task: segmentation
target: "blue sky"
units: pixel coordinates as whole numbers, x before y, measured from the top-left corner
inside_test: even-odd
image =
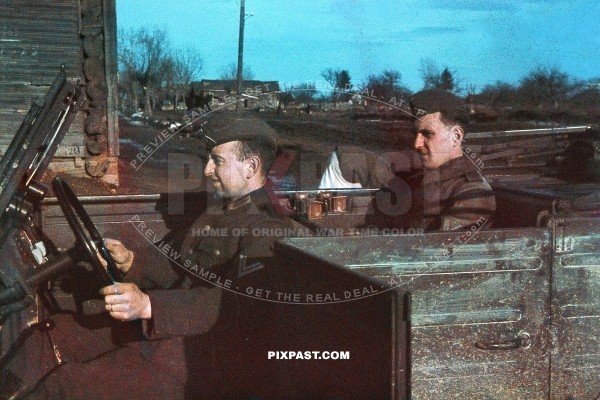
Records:
[[[322,80],[320,73],[327,68],[340,68],[349,70],[353,84],[361,84],[369,74],[377,74],[386,69],[394,69],[402,74],[402,84],[414,91],[421,89],[423,83],[418,69],[422,59],[428,59],[455,72],[462,84],[476,85],[477,90],[498,80],[515,83],[537,66],[556,67],[576,78],[585,79],[600,78],[600,2],[589,0],[528,0],[522,1],[476,0],[246,0],[246,12],[255,14],[246,20],[244,55],[244,64],[253,71],[257,79],[277,80],[281,83]],[[239,0],[116,0],[118,28],[159,27],[167,30],[173,47],[193,46],[204,58],[204,66],[199,78],[217,79],[223,67],[237,60],[239,17]]]

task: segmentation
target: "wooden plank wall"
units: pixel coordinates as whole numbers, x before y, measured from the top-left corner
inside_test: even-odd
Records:
[[[35,99],[44,95],[63,64],[69,78],[84,85],[88,101],[77,117],[59,148],[50,167],[55,171],[104,179],[107,183],[118,185],[117,158],[119,154],[117,104],[116,0],[0,0],[0,156],[4,153],[28,110]]]
[[[30,0],[0,0],[0,154],[4,153],[34,99],[44,95],[63,64],[70,79],[83,81],[82,63],[83,59],[81,39],[79,34],[80,26],[80,18],[79,1],[69,0],[38,1]],[[85,155],[84,116],[81,112],[63,142],[56,156],[69,157]]]

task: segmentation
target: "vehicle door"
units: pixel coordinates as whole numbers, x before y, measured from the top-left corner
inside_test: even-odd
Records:
[[[285,239],[285,243],[328,261],[336,263],[408,290],[412,296],[411,327],[411,399],[459,398],[464,399],[545,399],[549,397],[550,270],[552,250],[550,246],[550,230],[535,228],[515,230],[472,231],[391,236],[369,236]]]

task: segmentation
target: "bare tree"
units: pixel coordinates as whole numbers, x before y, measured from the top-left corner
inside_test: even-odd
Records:
[[[419,71],[423,80],[424,85],[423,90],[436,89],[440,89],[457,93],[463,91],[460,87],[458,79],[456,77],[456,73],[452,71],[446,66],[442,71],[432,59],[422,59]]]
[[[401,73],[395,70],[389,70],[385,69],[380,75],[370,75],[367,80],[367,87],[370,94],[375,97],[388,101],[394,98],[400,98],[407,97],[409,90],[404,87],[400,84],[401,80]]]
[[[166,31],[158,28],[150,31],[146,28],[141,28],[137,30],[122,31],[119,38],[119,59],[120,69],[131,83],[138,82],[144,97],[146,115],[151,115],[153,107],[159,92],[164,83],[173,78],[173,61],[170,56],[168,37]]]
[[[184,101],[185,93],[188,92],[190,83],[195,79],[196,79],[203,68],[203,59],[196,50],[190,47],[186,47],[182,50],[174,51],[171,56],[172,59],[173,73],[172,89],[175,94],[175,110],[178,106],[178,102],[180,95]]]
[[[232,81],[237,81],[237,66],[235,63],[231,63],[221,68],[220,77],[221,80]],[[255,78],[254,74],[249,67],[244,67],[242,75],[242,80],[245,81],[252,80]]]
[[[118,88],[120,99],[120,103],[123,110],[127,109],[137,113],[139,101],[139,96],[141,92],[141,88],[135,77],[135,73],[132,68],[126,67],[128,68],[121,68],[118,73]]]
[[[571,78],[566,73],[562,72],[555,67],[550,69],[545,67],[537,67],[521,80],[519,91],[519,96],[524,104],[536,107],[543,107],[558,108],[559,104],[563,103],[576,91],[577,87],[571,82]]]
[[[424,83],[423,89],[426,90],[433,89],[439,87],[441,75],[441,71],[437,65],[433,60],[429,59],[421,59],[419,71]]]
[[[487,105],[495,108],[514,107],[517,103],[517,89],[509,83],[498,81],[494,84],[488,84],[477,94],[473,94],[471,97],[471,101],[475,103]]]
[[[330,86],[332,90],[331,97],[332,100],[336,105],[339,100],[340,94],[345,91],[349,90],[351,87],[351,80],[350,75],[347,70],[328,68],[321,72],[321,75]]]
[[[237,81],[237,67],[236,63],[231,63],[226,66],[222,66],[219,79],[226,81],[224,88],[228,94],[232,93],[236,93]],[[254,79],[254,74],[249,67],[244,67],[242,75],[242,83],[250,80]]]

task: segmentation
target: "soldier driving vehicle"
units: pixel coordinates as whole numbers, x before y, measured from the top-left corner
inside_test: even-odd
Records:
[[[378,2],[345,2],[333,8],[325,2],[272,3],[256,1],[212,2],[133,2],[109,0],[0,1],[0,268],[0,399],[395,399],[554,400],[600,398],[600,279],[600,128],[600,85],[594,69],[596,25],[588,5],[565,1],[550,8],[535,1],[488,6],[483,2],[418,2]],[[280,33],[295,18],[307,27],[290,35]],[[239,61],[218,69],[230,61],[236,43]],[[162,28],[143,27],[156,17]],[[244,65],[244,23],[247,30]]]
[[[149,398],[184,398],[187,385],[199,378],[185,354],[202,354],[197,350],[204,342],[198,335],[206,332],[214,325],[221,307],[228,313],[237,305],[235,297],[221,306],[222,289],[249,279],[268,264],[275,235],[261,235],[264,229],[274,232],[289,226],[288,219],[278,215],[267,193],[267,173],[275,157],[276,146],[274,131],[264,122],[234,116],[213,122],[217,127],[213,129],[208,128],[205,137],[210,149],[210,158],[204,172],[214,186],[218,199],[216,205],[208,208],[191,227],[181,246],[182,258],[174,262],[189,271],[184,277],[160,258],[143,260],[143,255],[135,255],[118,241],[108,239],[104,242],[118,268],[124,275],[124,283],[116,282],[101,289],[110,316],[120,321],[136,321],[136,327],[131,326],[127,336],[132,342],[120,347],[111,348],[109,343],[100,344],[88,354],[82,351],[80,341],[73,343],[70,338],[77,332],[79,337],[99,336],[97,332],[83,328],[65,318],[54,318],[55,327],[48,332],[54,351],[61,354],[56,366],[46,365],[42,372],[51,371],[28,398],[87,398],[91,393],[96,398],[129,398],[131,393]],[[218,276],[222,283],[218,284],[201,279],[207,272]],[[203,236],[199,231],[213,229],[223,232],[217,236]],[[247,235],[233,235],[233,228],[243,228]],[[147,281],[152,281],[148,291],[139,290]],[[88,338],[89,342],[100,342],[97,338]],[[25,383],[24,391],[33,387]]]
[[[403,300],[396,290],[359,304],[334,307],[325,312],[316,309],[286,305],[286,297],[319,296],[335,282],[341,288],[375,284],[369,279],[325,265],[317,270],[280,261],[275,270],[271,266],[272,246],[277,236],[293,233],[288,219],[280,215],[267,179],[268,166],[275,158],[275,135],[266,123],[253,119],[222,115],[212,119],[204,137],[211,154],[204,171],[215,188],[215,197],[207,205],[197,199],[190,204],[204,211],[196,222],[171,229],[162,241],[154,239],[133,252],[114,239],[104,239],[67,183],[58,177],[53,180],[53,190],[78,244],[65,252],[46,242],[51,251],[39,255],[46,241],[22,236],[31,233],[31,210],[38,208],[44,195],[40,185],[35,186],[42,195],[26,197],[21,186],[10,202],[21,207],[19,213],[4,214],[5,227],[18,226],[2,243],[2,250],[18,256],[2,267],[2,357],[0,366],[3,398],[75,399],[80,398],[224,398],[257,395],[278,398],[292,390],[318,397],[355,390],[339,383],[355,377],[357,365],[365,365],[366,355],[357,354],[356,333],[346,332],[339,327],[357,327],[365,322],[383,341],[360,347],[370,355],[393,356],[372,369],[375,377],[362,391],[404,392],[407,378],[391,369],[397,354],[405,357],[404,335],[406,318],[396,319],[388,310],[402,308]],[[50,156],[56,144],[68,126],[59,124],[56,132],[46,133],[46,121],[70,121],[68,111],[75,108],[78,91],[67,84],[62,74],[46,98],[45,117],[35,106],[20,130],[31,134],[17,137],[8,154],[20,149],[39,149]],[[287,348],[292,344],[307,348],[330,348],[337,345],[356,352],[352,360],[323,366],[318,386],[305,386],[312,381],[315,365],[296,365],[293,377],[281,370],[281,361],[262,357],[274,348]],[[29,169],[16,169],[15,182],[32,182],[41,175],[49,159],[31,150],[22,156],[4,159],[27,167],[31,158],[36,160]],[[146,238],[161,225],[135,214],[127,221],[128,239]],[[91,290],[100,286],[104,305],[100,308]],[[229,356],[237,351],[242,358],[234,363]],[[331,274],[324,283],[316,275]],[[181,250],[175,254],[164,250],[171,247]],[[338,314],[340,310],[352,311],[347,317]],[[374,306],[382,312],[366,312]],[[90,279],[92,270],[100,279]],[[68,290],[70,280],[77,288]],[[44,145],[29,146],[43,140]],[[391,387],[381,382],[395,382]]]

